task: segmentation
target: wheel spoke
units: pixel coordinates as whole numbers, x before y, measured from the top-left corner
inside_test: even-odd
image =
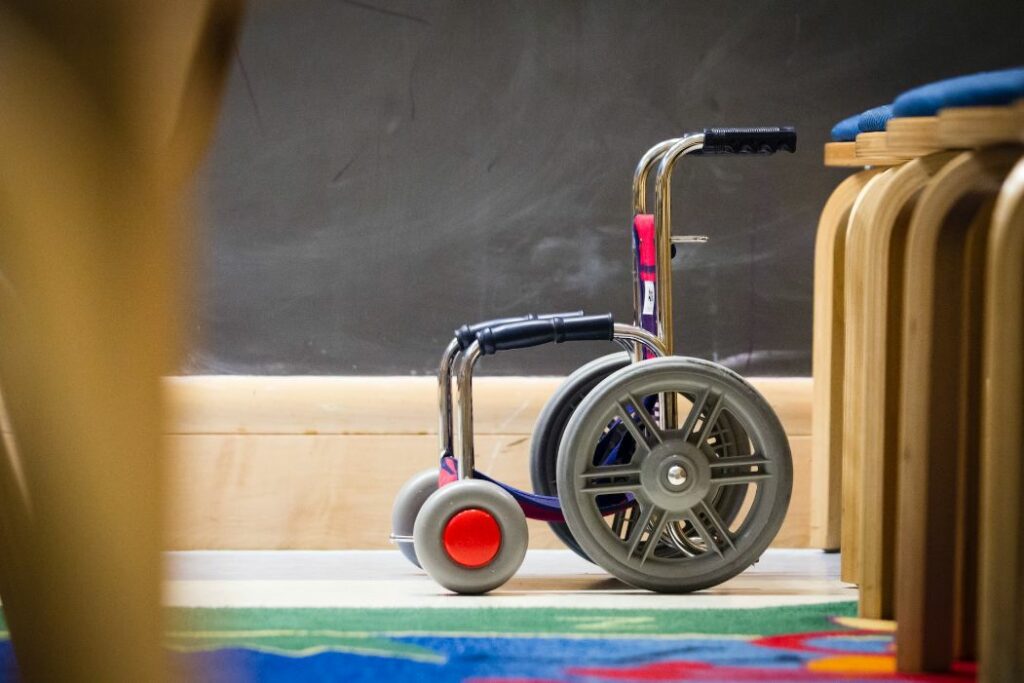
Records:
[[[704,401],[706,415],[702,421],[700,429],[692,440],[693,443],[699,445],[705,442],[711,434],[711,430],[720,417],[724,402],[724,395],[711,393],[709,388]],[[689,431],[684,433],[689,436]]]
[[[630,395],[626,401],[617,402],[618,411],[618,417],[638,446],[648,452],[662,441],[662,435],[643,406],[641,402],[636,401],[634,397]],[[645,428],[647,435],[642,432],[631,415],[631,412],[638,417]]]
[[[652,552],[665,528],[667,520],[667,515],[665,511],[653,505],[643,505],[639,519],[630,521],[630,528],[629,543],[627,550],[626,559],[630,561],[637,553],[638,549],[642,551],[639,558],[642,565]],[[646,529],[653,524],[654,528],[647,536],[647,542],[641,550],[640,546]]]
[[[705,543],[708,552],[713,552],[720,557],[724,557],[724,551],[715,540],[714,536],[715,532],[708,528],[708,524],[715,526],[714,521],[707,524],[701,519],[701,515],[705,510],[707,506],[703,506],[703,502],[683,515]],[[729,547],[732,548],[732,543],[726,534]]]
[[[711,483],[721,486],[752,483],[756,481],[768,479],[774,476],[766,469],[771,462],[760,454],[752,454],[754,455],[712,460],[709,464],[712,470]]]
[[[579,475],[579,491],[596,495],[634,492],[640,488],[640,470],[638,466],[631,464],[625,465],[593,468]]]
[[[749,484],[758,481],[770,479],[773,475],[766,472],[757,472],[751,471],[739,473],[717,476],[713,475],[711,479],[712,484],[720,486],[743,484]]]
[[[627,509],[619,510],[614,514],[611,526],[612,530],[616,537],[621,538],[622,536],[622,530],[628,508]]]
[[[653,420],[651,415],[646,408],[642,400],[638,400],[634,395],[630,394],[629,399],[632,405],[636,407],[636,413],[650,434],[657,443],[661,443],[663,439],[661,430]]]
[[[639,545],[643,536],[643,532],[650,520],[651,516],[655,509],[652,505],[642,509],[642,515],[637,519],[630,519],[630,532],[627,538],[629,542],[626,556],[627,560],[632,557]]]
[[[717,510],[706,502],[702,500],[698,503],[697,508],[700,513],[707,519],[711,531],[720,538],[730,550],[736,550],[726,524],[721,518]]]
[[[628,517],[624,517],[625,529],[623,534],[620,534],[620,539],[624,540],[628,539],[637,523],[640,512],[640,507],[638,502],[635,499],[630,507],[623,511],[624,515],[628,514]]]
[[[690,435],[693,431],[702,411],[711,393],[710,388],[706,388],[695,396],[692,402],[691,408],[681,428],[684,435]]]
[[[640,565],[644,564],[658,545],[661,538],[665,531],[668,521],[668,514],[664,511],[659,511],[660,513],[657,518],[652,529],[649,534],[640,557]]]
[[[711,460],[709,464],[712,469],[723,468],[745,467],[758,466],[763,467],[768,465],[770,461],[762,456],[757,454],[752,454],[754,455],[715,459]]]

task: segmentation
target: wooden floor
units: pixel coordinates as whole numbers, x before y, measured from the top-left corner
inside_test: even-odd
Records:
[[[856,589],[839,581],[839,556],[815,550],[771,550],[767,551],[759,563],[737,577],[714,588],[688,595],[665,595],[634,589],[610,577],[603,570],[578,558],[569,550],[531,550],[517,576],[500,590],[485,596],[457,596],[445,591],[394,551],[185,551],[168,553],[164,603],[174,606],[231,607],[572,607],[637,609],[738,608],[822,603],[857,599]]]

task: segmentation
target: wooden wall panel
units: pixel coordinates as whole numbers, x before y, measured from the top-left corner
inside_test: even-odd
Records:
[[[409,476],[436,463],[434,438],[422,435],[263,436],[243,435],[173,435],[167,437],[172,460],[169,469],[170,549],[377,549],[389,547],[390,511],[394,495]],[[807,547],[809,539],[810,497],[810,437],[790,437],[794,460],[794,491],[787,520],[774,544],[779,547]],[[514,485],[529,489],[527,466],[529,439],[521,435],[483,436],[478,441],[478,466],[482,471]],[[531,548],[563,548],[544,523],[530,521]]]
[[[297,377],[249,376],[193,376],[166,378],[165,384],[172,417],[167,434],[437,434],[436,378],[423,377]],[[473,380],[476,434],[530,434],[540,409],[564,379],[559,377],[484,377]],[[754,378],[749,381],[772,403],[789,435],[809,435],[811,429],[810,378]]]
[[[168,427],[169,537],[172,549],[290,549],[387,548],[392,497],[409,476],[436,463],[437,453],[433,381],[422,378],[336,378],[194,377],[169,379],[167,385],[180,418]],[[478,468],[524,489],[529,487],[528,456],[530,434],[536,415],[561,378],[482,378],[477,380]],[[812,503],[810,475],[810,380],[798,378],[755,380],[787,427],[794,456],[794,491],[787,520],[774,545],[782,547],[807,547]],[[563,547],[543,523],[530,522],[531,548]],[[402,414],[388,419],[387,407],[402,406]]]

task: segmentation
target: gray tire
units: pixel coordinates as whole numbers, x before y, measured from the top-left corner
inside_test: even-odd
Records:
[[[618,578],[637,587],[663,592],[688,592],[712,586],[729,579],[754,563],[775,537],[785,517],[792,488],[792,463],[787,437],[776,415],[760,394],[736,373],[710,362],[690,358],[670,357],[645,361],[619,370],[595,387],[580,404],[566,428],[559,451],[557,485],[562,508],[573,536],[590,559]],[[630,462],[607,466],[594,463],[593,453],[604,427],[616,418],[624,419],[639,445]],[[720,458],[700,447],[707,429],[713,429],[724,413],[732,417],[749,440],[749,456]],[[681,429],[662,430],[642,404],[644,397],[671,391],[691,402]],[[626,493],[636,500],[629,524],[613,529],[598,510],[598,496]],[[730,525],[714,505],[715,495],[732,487],[752,488],[749,510]],[[701,414],[715,416],[710,421],[698,419]]]
[[[417,567],[421,566],[416,554],[412,539],[416,517],[425,501],[438,489],[438,468],[432,468],[421,472],[408,479],[395,497],[392,510],[392,533],[395,538],[395,543],[404,557]]]
[[[569,375],[544,406],[532,434],[530,460],[531,481],[535,492],[551,496],[557,495],[557,459],[560,443],[570,419],[586,395],[611,374],[629,365],[631,361],[628,353],[614,353],[591,361]],[[740,444],[747,438],[738,422],[726,413],[716,426],[716,431],[702,447],[726,457],[736,457],[747,455]],[[743,487],[733,486],[722,490],[714,501],[714,506],[727,524],[731,524],[740,511],[746,492]],[[591,561],[575,540],[568,526],[561,522],[549,522],[550,528],[563,543],[582,558]]]
[[[427,573],[443,587],[460,594],[479,594],[488,592],[502,585],[511,578],[522,564],[528,546],[528,531],[525,517],[517,502],[509,493],[492,483],[478,480],[459,480],[443,487],[428,497],[416,519],[414,533],[416,554]],[[500,530],[500,543],[494,556],[482,566],[468,567],[454,560],[446,548],[444,537],[448,523],[461,513],[470,510],[482,510],[491,516]]]

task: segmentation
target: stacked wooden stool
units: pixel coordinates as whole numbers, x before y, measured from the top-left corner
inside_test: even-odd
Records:
[[[812,526],[821,547],[842,549],[842,578],[859,585],[861,617],[897,620],[897,662],[901,671],[945,671],[957,660],[978,660],[984,681],[1024,681],[1024,437],[1024,363],[1024,276],[1024,67],[952,79],[909,90],[891,103],[839,122],[825,151],[825,165],[861,168],[841,183],[826,203],[819,222],[815,270],[813,475],[816,496],[824,497]]]

